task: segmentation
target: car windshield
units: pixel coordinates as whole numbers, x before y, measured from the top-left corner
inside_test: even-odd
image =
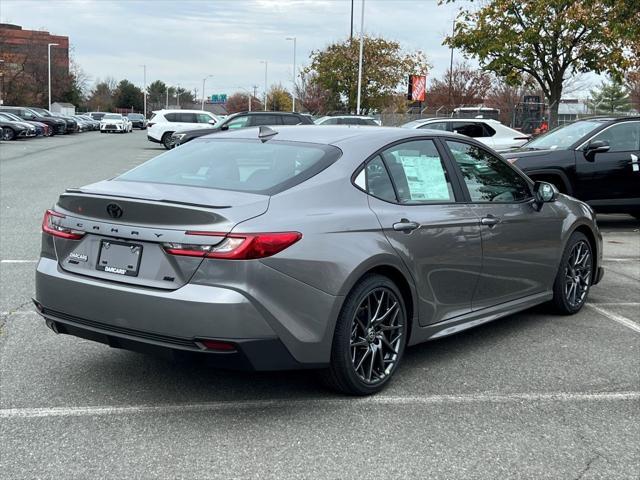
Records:
[[[131,114],[127,114],[127,116],[129,119],[133,119],[137,120],[139,119],[143,119],[143,115],[142,114],[130,113]]]
[[[577,122],[561,126],[539,137],[524,145],[523,148],[527,149],[542,150],[563,150],[568,148],[586,135],[587,135],[602,125],[602,121],[579,121]]]
[[[122,115],[118,114],[107,114],[103,116],[103,119],[110,119],[114,120],[116,119],[120,120],[123,118]]]
[[[289,188],[320,172],[340,157],[341,151],[333,146],[309,143],[276,141],[263,142],[259,140],[235,139],[201,139],[187,144],[163,154],[116,178],[116,180],[169,184],[267,194],[274,194]]]

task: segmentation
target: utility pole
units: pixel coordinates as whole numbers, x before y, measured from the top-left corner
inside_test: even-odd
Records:
[[[364,35],[364,14],[365,0],[362,0],[361,17],[360,40],[359,60],[358,73],[358,79],[357,102],[357,106],[356,113],[360,116],[361,102],[362,73],[363,57]]]
[[[257,91],[258,87],[259,86],[255,85],[253,87],[253,98],[257,98]],[[251,102],[252,100],[250,96],[249,107],[249,111],[251,111]]]
[[[264,60],[259,63],[263,63],[265,66],[264,87],[264,111],[267,111],[267,102],[268,98],[267,89],[267,79],[268,65],[268,61]]]
[[[354,6],[354,0],[351,0],[351,6],[350,25],[350,41],[354,40],[353,39],[353,26]]]
[[[287,37],[286,40],[292,40],[293,42],[293,80],[292,103],[292,112],[295,112],[295,100],[296,92],[295,94],[296,86],[296,76],[297,78],[296,71],[296,37]]]
[[[142,65],[144,74],[144,81],[143,98],[143,102],[144,106],[143,108],[143,112],[145,119],[147,116],[147,96],[146,75],[146,65]]]
[[[454,51],[452,46],[450,49],[450,60],[449,81],[449,85],[448,102],[451,107],[453,107],[452,102],[452,79],[453,71],[452,73],[453,65],[453,55]],[[453,21],[452,35],[456,34],[455,33],[455,18]]]
[[[169,103],[169,87],[167,84],[166,91],[166,100],[165,109],[168,109]]]
[[[207,75],[207,76],[203,78],[202,100],[201,109],[202,110],[204,110],[205,94],[205,83],[207,79],[213,77],[213,75]]]
[[[176,89],[176,97],[177,107],[179,110],[180,106],[180,94],[179,90],[180,88],[180,84],[177,84]]]
[[[48,46],[48,107],[49,111],[51,110],[51,106],[52,102],[51,101],[51,47],[53,46],[57,46],[60,44],[54,43],[49,43]]]

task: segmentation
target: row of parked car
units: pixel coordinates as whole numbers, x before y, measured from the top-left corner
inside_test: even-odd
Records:
[[[0,140],[9,141],[23,138],[46,137],[91,131],[99,131],[104,134],[113,132],[124,133],[130,132],[135,128],[146,129],[147,121],[143,115],[132,113],[125,116],[118,113],[100,112],[93,112],[71,115],[65,115],[53,113],[46,109],[37,107],[7,106],[0,106]]]

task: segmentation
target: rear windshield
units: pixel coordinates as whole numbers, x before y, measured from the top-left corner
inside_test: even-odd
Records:
[[[329,145],[271,140],[263,143],[259,140],[235,139],[201,139],[193,141],[169,151],[116,178],[118,180],[170,184],[228,190],[272,195],[292,187],[312,177],[337,160],[342,153],[339,149]]]
[[[142,119],[143,117],[143,115],[142,114],[130,113],[126,116],[130,119]]]
[[[103,117],[104,120],[113,119],[121,119],[123,118],[122,115],[118,114],[105,114]]]

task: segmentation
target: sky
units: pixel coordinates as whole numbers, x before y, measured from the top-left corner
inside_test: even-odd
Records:
[[[267,60],[268,84],[282,83],[286,88],[291,88],[293,65],[293,43],[285,37],[296,37],[298,70],[309,62],[310,53],[349,36],[351,0],[12,0],[0,0],[0,22],[21,25],[24,29],[45,30],[53,34],[68,36],[72,47],[72,56],[89,77],[91,86],[99,79],[112,77],[118,80],[125,78],[142,87],[144,79],[142,65],[146,65],[147,84],[156,79],[191,90],[197,89],[200,97],[203,77],[213,75],[206,82],[206,94],[231,93],[257,85],[260,93],[264,88],[265,65],[261,61]],[[459,6],[470,5],[466,0],[459,0],[454,4],[438,5],[438,0],[365,0],[364,32],[398,41],[408,51],[423,50],[432,66],[430,77],[441,77],[448,67],[450,51],[441,43],[451,28]],[[361,0],[354,0],[354,36],[360,31]],[[462,55],[456,51],[455,60],[462,60]]]

